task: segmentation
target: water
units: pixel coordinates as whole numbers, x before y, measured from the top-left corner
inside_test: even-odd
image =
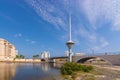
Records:
[[[57,80],[61,79],[61,77],[60,70],[57,68],[55,68],[56,64],[42,63],[0,63],[0,80]]]

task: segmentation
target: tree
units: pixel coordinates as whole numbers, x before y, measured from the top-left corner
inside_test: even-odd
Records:
[[[33,55],[33,59],[39,59],[39,55],[37,54],[35,55]]]
[[[20,59],[24,59],[24,55],[20,54]]]
[[[19,59],[24,59],[25,58],[24,55],[20,54],[21,55],[16,55],[16,58]]]

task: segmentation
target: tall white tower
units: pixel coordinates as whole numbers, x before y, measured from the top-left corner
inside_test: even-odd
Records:
[[[72,31],[71,26],[72,28],[71,23],[71,14],[69,17],[69,40],[66,44],[68,48],[69,53],[68,58],[69,56],[69,62],[72,62],[72,47],[75,43],[72,41],[72,37],[71,34],[72,33],[71,29]]]

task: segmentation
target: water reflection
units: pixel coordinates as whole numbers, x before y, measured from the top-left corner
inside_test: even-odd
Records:
[[[53,67],[55,64],[53,65],[54,64],[44,63],[0,63],[0,80],[57,80],[61,78],[60,76],[60,72],[59,69],[57,69]]]
[[[0,80],[10,80],[15,76],[16,70],[16,66],[17,68],[16,64],[12,63],[0,63]]]
[[[53,63],[53,67],[56,68],[60,68],[62,65],[63,64],[57,63]]]
[[[42,63],[41,68],[44,72],[48,72],[50,69],[50,64],[46,63]]]

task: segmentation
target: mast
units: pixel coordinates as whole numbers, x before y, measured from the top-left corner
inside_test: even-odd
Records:
[[[69,15],[69,41],[72,41],[71,30],[71,15]]]

